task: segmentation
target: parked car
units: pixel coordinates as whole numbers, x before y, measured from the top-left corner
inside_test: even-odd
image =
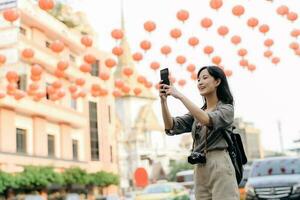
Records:
[[[183,186],[178,183],[174,182],[164,182],[166,183],[161,183],[151,184],[144,189],[142,193],[136,196],[136,200],[166,200],[170,199],[183,200],[189,200],[189,194],[187,190]]]
[[[273,200],[300,200],[300,157],[273,157],[254,161],[250,172],[248,180],[245,187],[246,195],[246,199],[249,200],[272,199]]]

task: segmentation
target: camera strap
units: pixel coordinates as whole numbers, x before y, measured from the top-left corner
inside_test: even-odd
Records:
[[[208,128],[209,127],[205,126],[205,130],[206,128],[205,133],[205,140],[204,153],[206,156],[207,152],[207,144],[208,132]],[[195,149],[195,145],[196,137],[193,141],[192,147],[192,151],[196,150]]]

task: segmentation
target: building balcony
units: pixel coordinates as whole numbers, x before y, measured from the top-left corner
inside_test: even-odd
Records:
[[[45,118],[49,121],[57,123],[65,123],[70,125],[75,128],[83,128],[88,126],[88,119],[85,115],[70,108],[64,107],[48,100],[44,99],[38,102],[33,101],[30,97],[26,97],[20,100],[15,100],[12,96],[7,96],[0,100],[0,107],[12,109],[19,113],[29,116],[40,116]]]
[[[29,26],[30,27],[34,27],[46,33],[51,37],[54,39],[58,38],[68,46],[76,52],[79,53],[83,51],[84,50],[84,46],[82,45],[80,41],[81,37],[81,34],[71,30],[64,24],[60,22],[52,16],[47,13],[39,8],[38,5],[34,4],[27,0],[23,0],[25,1],[20,1],[19,8],[20,6],[21,22]]]

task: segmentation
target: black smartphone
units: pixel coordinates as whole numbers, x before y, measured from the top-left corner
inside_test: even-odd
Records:
[[[163,82],[161,83],[163,84],[170,85],[169,77],[169,73],[168,68],[163,68],[165,69],[160,70],[160,77]]]

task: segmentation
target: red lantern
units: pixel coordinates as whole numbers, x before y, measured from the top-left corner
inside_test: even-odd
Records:
[[[102,89],[99,91],[99,95],[103,97],[108,95],[108,90],[106,89]]]
[[[296,42],[292,42],[289,47],[294,50],[297,50],[299,48],[299,44]]]
[[[41,76],[35,76],[33,75],[30,77],[32,81],[40,81],[41,80]]]
[[[290,34],[291,34],[291,36],[296,38],[297,40],[297,38],[300,34],[300,29],[296,29],[292,30]]]
[[[39,88],[39,84],[35,82],[33,84],[32,82],[29,86],[29,90],[34,91],[35,91]]]
[[[144,40],[140,43],[140,47],[145,51],[149,50],[151,47],[151,42],[146,40]]]
[[[83,90],[78,93],[78,97],[85,98],[87,94],[87,91],[85,90]]]
[[[191,73],[195,71],[196,67],[194,64],[189,64],[187,67],[187,71],[191,72]]]
[[[93,41],[91,37],[87,36],[83,36],[81,39],[81,43],[86,47],[91,47],[93,43]]]
[[[29,58],[28,59],[33,57],[34,55],[34,51],[33,50],[29,48],[25,48],[22,52],[22,56],[25,58]]]
[[[218,29],[219,36],[220,35],[224,37],[228,34],[229,30],[226,26],[220,26]]]
[[[115,79],[115,87],[120,88],[122,88],[124,86],[124,82],[121,80],[117,79],[116,81]]]
[[[65,75],[64,71],[58,70],[59,69],[55,70],[54,75],[58,78],[64,78],[65,76]]]
[[[17,84],[12,82],[8,84],[6,88],[7,90],[7,94],[11,95],[15,95],[14,94],[17,88]]]
[[[63,98],[65,95],[66,94],[64,90],[60,89],[57,93],[58,98]]]
[[[240,36],[234,35],[236,36],[232,36],[231,41],[234,45],[238,45],[241,41],[241,40]]]
[[[243,6],[241,5],[237,5],[233,7],[232,11],[233,15],[240,17],[240,16],[244,14],[245,10]]]
[[[174,84],[176,83],[176,78],[170,75],[169,78],[169,79],[173,85]]]
[[[54,81],[52,84],[53,88],[58,89],[62,87],[62,82],[60,81]]]
[[[178,11],[176,16],[178,17],[176,18],[184,23],[189,17],[189,12],[185,10],[181,10],[179,11]]]
[[[289,12],[289,8],[287,6],[283,5],[277,8],[277,13],[282,16],[287,15]]]
[[[280,58],[278,57],[273,57],[272,59],[272,63],[276,65],[280,62]]]
[[[113,93],[112,93],[114,97],[121,97],[122,95],[120,91],[116,90],[114,90]]]
[[[122,47],[118,46],[117,46],[112,49],[112,53],[117,56],[121,56],[123,54],[123,50]]]
[[[140,75],[137,77],[137,81],[141,84],[144,84],[146,82],[146,78],[144,76]]]
[[[91,72],[92,68],[91,65],[84,63],[80,66],[80,70],[85,73],[87,73]]]
[[[211,46],[205,46],[204,49],[204,53],[208,55],[209,57],[212,52],[213,54],[214,48]]]
[[[39,76],[42,74],[42,70],[43,71],[41,66],[37,64],[34,64],[31,68],[31,74],[34,76]]]
[[[248,60],[246,59],[241,59],[240,62],[240,66],[244,67],[248,66]]]
[[[212,62],[217,65],[219,65],[220,64],[222,59],[220,59],[222,58],[218,56],[214,56],[212,59]]]
[[[130,76],[133,74],[133,70],[131,68],[127,67],[126,66],[123,70],[123,74],[129,77]]]
[[[53,9],[54,5],[54,4],[53,0],[39,0],[39,7],[42,9],[46,11],[49,10]]]
[[[143,59],[143,55],[141,53],[137,52],[132,55],[132,56],[134,60],[138,62]]]
[[[101,72],[99,76],[101,80],[105,81],[109,80],[110,76],[110,74],[106,72],[102,72],[102,74]]]
[[[153,63],[152,61],[150,65],[151,69],[153,69],[155,71],[159,69],[160,67],[160,63],[153,61]]]
[[[186,60],[185,56],[180,55],[176,57],[176,62],[181,65],[185,63],[186,61]]]
[[[176,40],[181,37],[182,33],[180,29],[176,28],[172,29],[170,32],[170,36]]]
[[[146,84],[144,84],[146,88],[150,89],[153,85],[152,82],[148,81],[146,82],[144,83]]]
[[[6,56],[0,54],[0,65],[1,65],[5,64],[6,60]]]
[[[0,93],[0,99],[4,98],[5,97],[5,93],[1,92]]]
[[[247,56],[247,52],[248,53],[246,49],[242,48],[238,50],[238,54],[239,56],[244,57],[246,54]]]
[[[58,40],[54,41],[54,42],[50,44],[50,49],[55,52],[57,53],[61,53],[59,52],[63,51],[64,47],[64,45],[61,41]]]
[[[105,64],[108,68],[112,68],[116,65],[116,61],[113,59],[109,58],[105,60]]]
[[[151,32],[155,30],[156,28],[156,24],[152,21],[148,21],[144,23],[144,29],[150,33]]]
[[[54,87],[50,85],[51,86],[47,86],[46,89],[46,90],[49,95],[53,95],[56,91]]]
[[[267,39],[264,41],[264,45],[267,47],[271,47],[274,43],[272,39]]]
[[[7,9],[3,11],[3,15],[4,19],[10,22],[14,22],[15,21],[19,18],[19,14],[17,10],[18,9]]]
[[[19,80],[19,76],[18,76],[17,72],[13,71],[9,71],[6,73],[6,77],[9,83],[10,81],[10,83],[17,82]]]
[[[183,79],[182,79],[178,81],[178,85],[182,87],[186,84],[186,81]]]
[[[25,97],[25,95],[26,95],[24,91],[18,90],[17,90],[14,95],[14,98],[17,100],[19,100]]]
[[[90,54],[86,54],[84,57],[84,61],[89,64],[93,64],[97,61],[96,60],[95,56],[94,56]]]
[[[225,70],[224,72],[227,78],[228,77],[232,76],[232,70]]]
[[[248,18],[247,24],[249,27],[254,28],[258,25],[259,22],[258,19],[257,19],[253,17],[249,19]]]
[[[121,89],[123,93],[124,93],[128,94],[130,91],[130,87],[129,87],[125,85],[121,88]]]
[[[77,89],[76,85],[70,85],[68,89],[69,89],[70,93],[74,93],[78,90]]]
[[[69,65],[69,62],[67,61],[59,61],[57,64],[57,69],[61,71],[63,71],[67,69]]]
[[[256,66],[252,64],[249,64],[248,66],[248,70],[252,72],[256,70]]]
[[[114,29],[111,33],[111,36],[115,39],[117,40],[122,39],[124,35],[122,30],[118,29]]]
[[[221,6],[222,8],[223,3],[222,0],[211,0],[210,3],[210,7],[213,9],[218,10]]]
[[[85,83],[85,79],[81,78],[77,78],[75,81],[76,85],[81,86],[83,86]]]
[[[213,23],[211,19],[209,18],[205,18],[201,20],[201,25],[202,27],[207,29],[211,27]]]
[[[259,27],[259,31],[264,34],[266,34],[269,30],[269,26],[265,24],[264,24]]]
[[[136,88],[133,90],[136,96],[140,95],[142,91],[140,88]]]
[[[272,56],[273,52],[270,50],[268,50],[264,52],[264,56],[268,58]]]
[[[188,41],[188,44],[193,47],[193,48],[199,44],[199,39],[196,37],[190,37]]]
[[[161,48],[161,53],[165,55],[166,56],[171,53],[172,50],[170,46],[166,45]]]
[[[288,20],[291,20],[289,21],[294,22],[296,19],[297,21],[298,16],[297,13],[293,12],[289,12],[287,15]]]

